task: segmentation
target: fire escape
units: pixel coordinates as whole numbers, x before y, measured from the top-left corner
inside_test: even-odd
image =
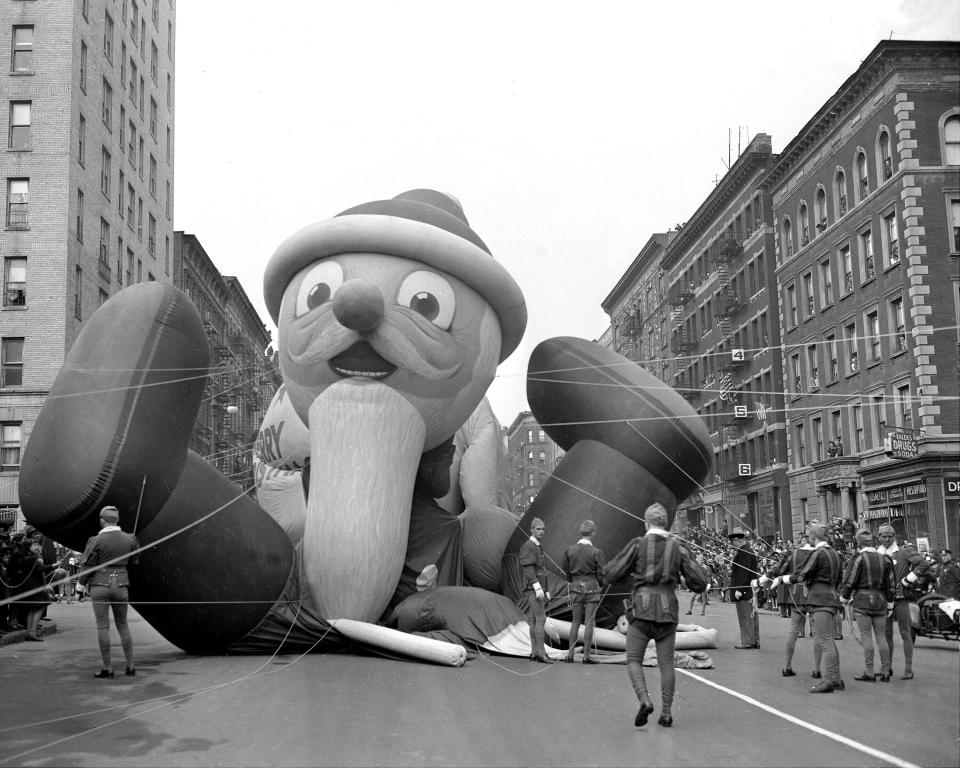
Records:
[[[695,293],[693,286],[679,281],[673,285],[668,294],[668,301],[671,306],[671,326],[670,349],[677,363],[676,387],[681,396],[692,403],[700,398],[700,382],[694,379],[690,354],[696,350],[698,343],[695,316],[686,317],[688,304],[693,300]]]
[[[639,346],[637,340],[642,330],[642,325],[637,308],[633,307],[625,312],[618,337],[616,351],[620,354],[634,362],[639,362]]]

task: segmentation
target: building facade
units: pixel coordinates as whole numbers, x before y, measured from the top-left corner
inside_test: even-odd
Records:
[[[189,297],[201,314],[211,354],[210,373],[191,441],[190,448],[219,468],[223,474],[252,493],[254,480],[252,461],[252,450],[264,415],[281,381],[272,355],[266,352],[272,338],[236,277],[221,275],[195,236],[176,231],[174,241],[174,281]]]
[[[146,280],[172,282],[175,0],[33,0],[0,3],[0,60],[7,63],[3,93],[6,120],[5,152],[0,153],[0,190],[4,205],[0,242],[4,287],[0,318],[0,455],[0,525],[20,527],[18,493],[20,458],[39,411],[70,348],[94,310],[125,285]]]
[[[796,531],[806,520],[842,517],[872,529],[890,521],[902,539],[913,539],[922,547],[958,546],[958,430],[958,322],[960,311],[960,111],[957,42],[882,41],[780,154],[763,185],[772,197],[776,234],[776,279],[785,354],[783,386],[787,397],[791,523]]]
[[[769,134],[757,134],[669,245],[663,260],[667,281],[671,331],[662,357],[670,359],[672,383],[704,417],[713,440],[714,462],[711,475],[703,483],[702,490],[680,504],[677,515],[679,526],[741,527],[767,539],[792,535],[787,522],[786,440],[781,387],[782,365],[775,300],[773,214],[769,196],[760,185],[774,158]]]
[[[518,518],[523,516],[564,454],[564,451],[549,438],[529,411],[520,412],[510,426],[506,428],[507,454],[510,465],[510,479],[512,510]]]

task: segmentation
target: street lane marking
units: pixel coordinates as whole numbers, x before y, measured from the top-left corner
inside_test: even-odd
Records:
[[[746,695],[716,683],[689,671],[679,668],[675,671],[693,678],[705,684],[742,700],[767,712],[828,738],[901,768],[920,768],[922,767],[834,732],[805,721],[776,709]]]

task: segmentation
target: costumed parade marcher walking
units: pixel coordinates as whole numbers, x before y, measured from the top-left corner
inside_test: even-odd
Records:
[[[600,575],[602,570],[603,556],[602,552],[592,544],[591,538],[597,528],[592,520],[584,520],[580,527],[581,538],[574,544],[567,548],[562,559],[561,566],[569,583],[569,601],[571,609],[571,626],[569,651],[564,661],[571,663],[574,659],[574,650],[579,633],[579,628],[582,622],[584,629],[583,664],[593,664],[597,663],[591,656],[596,614],[601,598],[601,584]]]
[[[546,591],[547,575],[545,564],[545,556],[541,544],[546,529],[543,520],[535,517],[531,522],[531,535],[520,548],[518,559],[522,570],[524,582],[523,593],[527,603],[526,610],[532,651],[529,659],[550,664],[544,645],[545,637],[546,605],[550,598],[550,593]]]
[[[97,626],[98,642],[102,663],[100,672],[93,675],[98,678],[110,678],[114,676],[111,660],[110,625],[110,612],[112,611],[126,663],[125,675],[135,676],[132,639],[127,622],[129,577],[127,566],[138,563],[139,543],[133,534],[124,533],[119,525],[119,510],[113,506],[105,506],[100,513],[100,532],[88,540],[81,563],[82,573],[79,578],[78,590],[81,594],[89,588]]]
[[[667,511],[661,504],[655,503],[645,510],[646,535],[632,539],[602,570],[603,584],[615,583],[633,571],[633,588],[627,611],[628,623],[626,643],[626,655],[629,678],[640,703],[640,708],[634,720],[636,726],[645,725],[654,708],[647,690],[642,663],[650,639],[655,640],[658,666],[660,672],[662,709],[658,724],[668,728],[673,725],[672,708],[675,686],[674,650],[679,607],[676,591],[682,577],[693,592],[700,593],[707,589],[706,578],[687,549],[667,530]]]
[[[850,561],[844,573],[841,588],[841,601],[849,606],[852,611],[852,619],[859,629],[864,656],[864,672],[852,679],[863,682],[890,681],[890,649],[887,643],[885,630],[887,613],[893,609],[894,589],[892,561],[876,551],[873,533],[865,530],[857,533],[856,538],[861,550]],[[874,672],[874,636],[880,658],[881,672],[876,676]]]
[[[824,678],[810,689],[810,693],[828,693],[846,688],[840,676],[839,653],[835,640],[835,617],[841,603],[837,589],[840,582],[842,565],[840,555],[828,542],[826,525],[818,522],[808,524],[807,536],[814,549],[807,561],[793,574],[789,574],[774,580],[775,584],[780,580],[788,584],[802,584],[806,586],[806,604],[810,613],[814,640],[821,651],[824,667]]]
[[[759,564],[758,559],[750,547],[744,530],[736,528],[727,536],[736,550],[733,557],[729,587],[730,600],[735,602],[741,637],[741,642],[734,647],[738,649],[760,649],[759,633],[759,618],[756,611],[753,598],[753,590],[759,575]]]
[[[802,586],[780,583],[777,588],[782,585],[784,598],[790,609],[790,628],[788,632],[785,647],[785,665],[782,671],[782,676],[791,677],[796,675],[792,665],[797,639],[803,636],[808,611],[805,601],[805,591]],[[781,561],[772,571],[775,578],[784,576],[795,573],[809,558],[814,548],[804,536],[803,544],[785,555]],[[814,677],[820,678],[820,649],[815,646]],[[769,581],[769,577],[761,577],[759,583],[764,584]]]

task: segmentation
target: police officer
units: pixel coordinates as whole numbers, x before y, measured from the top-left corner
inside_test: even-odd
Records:
[[[740,528],[736,528],[727,536],[735,550],[732,563],[729,592],[731,601],[735,602],[741,637],[741,642],[734,647],[737,649],[759,649],[759,620],[753,601],[753,589],[760,575],[758,558],[750,547],[744,531]]]
[[[650,638],[655,641],[661,681],[662,711],[657,723],[668,728],[673,722],[671,709],[675,686],[674,651],[679,608],[676,590],[682,575],[692,592],[701,593],[708,587],[705,576],[690,553],[667,530],[667,513],[663,505],[656,503],[645,510],[646,535],[632,539],[602,570],[602,582],[608,584],[617,582],[633,571],[633,591],[627,613],[628,621],[626,651],[628,674],[641,706],[634,720],[635,727],[645,725],[654,708],[647,690],[642,663]]]
[[[561,566],[569,583],[569,599],[571,610],[571,629],[568,653],[565,660],[568,664],[573,662],[575,644],[578,638],[580,624],[584,625],[583,664],[597,664],[590,656],[594,631],[595,619],[601,596],[601,585],[600,576],[604,559],[601,551],[592,544],[591,538],[596,530],[594,522],[588,519],[582,522],[580,528],[581,538],[574,544],[567,548],[563,556]]]
[[[111,656],[109,615],[112,611],[126,662],[126,676],[135,676],[132,640],[127,623],[129,576],[127,566],[138,563],[139,545],[134,535],[123,532],[119,525],[119,510],[114,506],[105,506],[100,513],[100,532],[88,540],[84,553],[81,566],[83,573],[79,576],[78,591],[82,595],[88,584],[97,626],[98,641],[102,662],[101,670],[93,676],[100,679],[113,677]]]
[[[526,608],[532,652],[529,660],[550,663],[544,644],[545,637],[546,605],[550,599],[550,594],[547,590],[547,576],[544,553],[541,544],[546,528],[542,519],[535,517],[531,522],[531,535],[522,545],[518,554],[518,560],[522,570],[524,584],[523,591],[526,602]]]
[[[870,531],[862,530],[855,535],[861,550],[849,562],[844,574],[841,586],[841,602],[849,604],[853,612],[852,616],[860,631],[865,663],[864,672],[852,679],[863,682],[890,681],[890,648],[887,643],[885,631],[887,611],[893,609],[894,587],[893,565],[889,558],[877,552],[874,546],[874,536]],[[878,676],[874,674],[874,635],[880,658],[881,670]]]
[[[942,563],[937,583],[937,592],[948,598],[960,600],[960,566],[952,557],[952,550],[944,548],[940,554]]]

